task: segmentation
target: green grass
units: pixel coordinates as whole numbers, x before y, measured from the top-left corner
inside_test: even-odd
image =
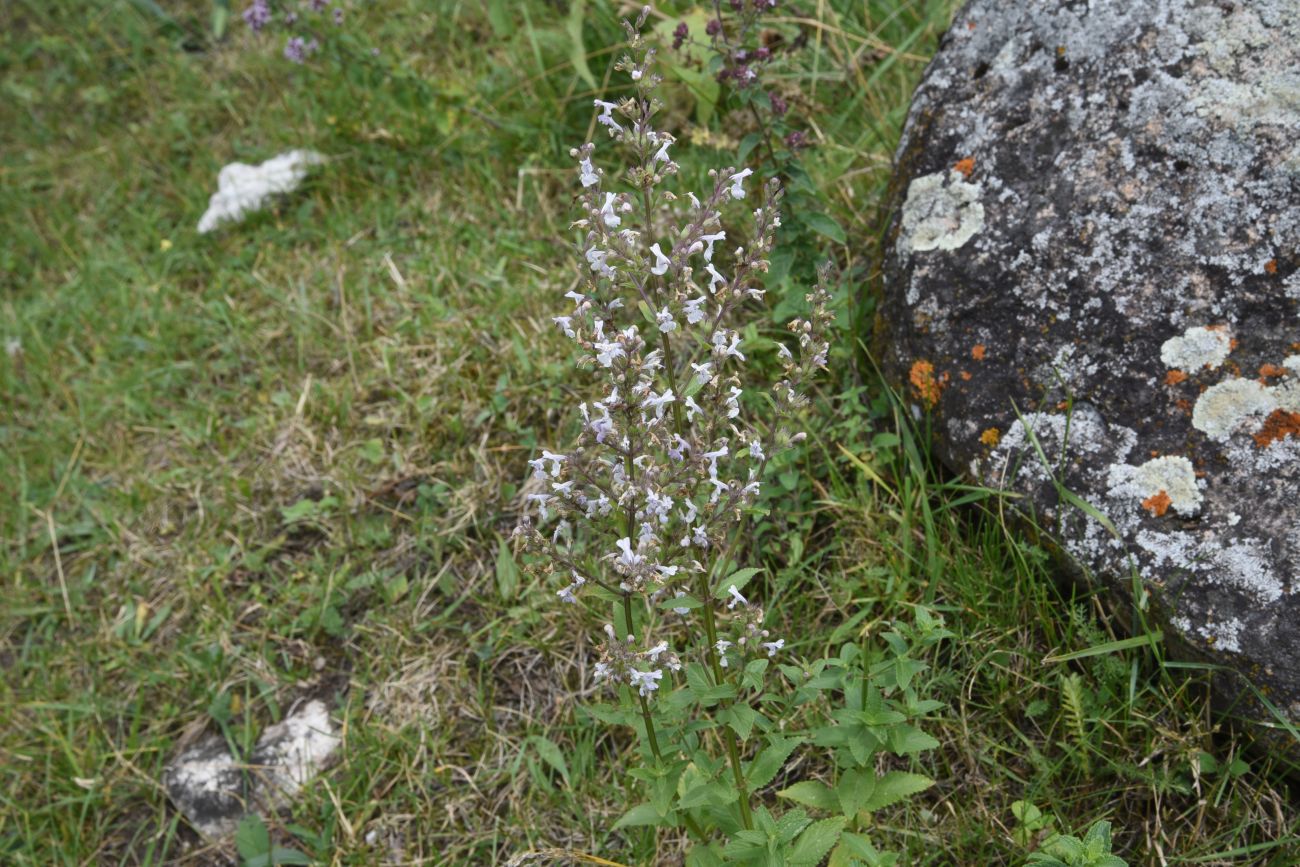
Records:
[[[22,864],[224,864],[234,851],[206,847],[171,808],[158,782],[167,760],[207,730],[247,743],[302,695],[325,696],[347,728],[340,761],[283,817],[267,817],[277,839],[327,864],[490,864],[533,850],[571,849],[630,863],[676,863],[682,841],[608,829],[634,798],[624,767],[630,739],[582,715],[589,647],[568,618],[501,555],[528,456],[563,435],[564,408],[581,388],[549,320],[570,282],[571,146],[591,138],[591,89],[574,70],[563,3],[524,2],[525,26],[487,14],[501,4],[381,0],[353,13],[353,38],[383,48],[374,64],[291,68],[273,37],[254,37],[237,21],[219,44],[208,39],[209,3],[172,3],[165,21],[142,3],[19,2],[0,12],[0,338],[22,346],[0,358],[0,564],[5,600],[0,620],[0,861]],[[775,480],[783,515],[760,528],[750,553],[776,576],[765,591],[775,618],[799,626],[792,654],[813,656],[928,602],[943,611],[957,637],[933,661],[931,692],[949,707],[928,726],[943,742],[928,761],[938,787],[885,816],[878,837],[915,865],[1021,863],[1010,803],[1030,799],[1067,831],[1110,817],[1119,851],[1134,864],[1292,864],[1300,847],[1300,813],[1277,772],[1209,712],[1204,673],[1173,671],[1141,647],[1056,663],[1043,661],[1122,638],[1104,600],[1057,586],[1046,552],[1004,523],[1006,503],[943,476],[853,352],[854,333],[844,330],[837,377],[819,401],[806,465]],[[804,94],[816,127],[807,169],[853,245],[801,242],[798,275],[829,254],[856,285],[870,285],[878,211],[909,93],[946,22],[948,3],[809,3],[809,45],[782,85]],[[332,159],[301,191],[237,227],[200,238],[193,231],[222,164],[312,146]],[[605,83],[618,30],[606,4],[592,1],[584,39],[595,80]],[[681,135],[686,176],[730,161],[727,153]],[[714,119],[722,140],[744,134],[743,117]],[[668,112],[686,133],[692,108],[681,93]]]

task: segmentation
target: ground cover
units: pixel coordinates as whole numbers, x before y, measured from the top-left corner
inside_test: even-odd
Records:
[[[275,839],[324,863],[498,864],[530,850],[569,849],[628,863],[675,863],[682,842],[610,826],[634,799],[620,759],[631,747],[578,709],[591,692],[588,647],[546,589],[524,579],[506,546],[528,460],[569,421],[575,377],[550,318],[573,279],[570,147],[593,138],[591,98],[611,91],[615,12],[592,1],[579,34],[595,88],[577,68],[569,6],[538,1],[519,4],[381,1],[351,9],[347,38],[381,51],[371,64],[292,66],[274,39],[238,25],[213,40],[210,3],[13,3],[0,12],[0,340],[0,491],[0,665],[0,859],[22,864],[226,863],[235,853],[203,845],[170,807],[158,780],[176,749],[210,729],[243,746],[304,696],[326,697],[346,727],[340,763],[306,793],[290,817],[265,817]],[[942,612],[956,636],[933,657],[927,690],[947,705],[927,727],[941,741],[924,768],[940,785],[882,815],[878,838],[914,864],[1017,864],[1043,829],[1018,821],[1011,804],[1030,800],[1063,831],[1111,818],[1119,851],[1133,864],[1291,864],[1300,842],[1300,815],[1272,764],[1209,714],[1203,673],[1173,668],[1144,647],[1076,656],[1123,637],[1102,600],[1055,584],[1045,549],[1005,526],[1001,502],[944,476],[926,454],[924,429],[900,419],[859,346],[874,276],[870,255],[908,94],[946,23],[950,4],[809,2],[785,9],[783,26],[808,40],[780,79],[808,124],[803,164],[826,212],[844,229],[794,233],[791,287],[828,256],[841,266],[845,321],[835,375],[810,419],[806,464],[776,470],[782,509],[755,535],[753,555],[769,567],[768,606],[792,625],[794,658],[879,630],[921,601]],[[240,226],[202,237],[193,231],[221,165],[305,145],[332,157],[304,190]],[[686,88],[674,106],[688,172],[733,163],[749,121],[722,111],[706,125]]]

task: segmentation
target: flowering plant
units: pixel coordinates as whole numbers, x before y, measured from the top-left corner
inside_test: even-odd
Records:
[[[925,664],[911,658],[912,643],[896,632],[886,669],[856,644],[806,667],[784,663],[785,639],[772,634],[752,581],[762,570],[739,565],[744,529],[755,508],[769,458],[805,438],[792,428],[807,381],[828,364],[829,293],[820,285],[807,295],[810,315],[790,322],[791,341],[774,344],[782,375],[766,395],[747,389],[746,365],[766,347],[741,332],[761,308],[763,278],[780,218],[781,188],[776,179],[760,187],[750,234],[742,240],[730,210],[749,196],[750,169],[711,171],[712,190],[682,199],[662,186],[678,173],[672,134],[652,126],[659,111],[655,51],[640,35],[646,12],[626,26],[630,50],[616,66],[632,79],[632,96],[618,101],[595,100],[600,127],[628,154],[628,169],[614,178],[597,167],[592,142],[572,151],[581,188],[582,280],[568,295],[573,307],[553,322],[577,347],[580,364],[599,382],[598,395],[576,407],[582,425],[575,443],[536,458],[526,498],[531,507],[514,534],[529,567],[553,583],[558,601],[604,618],[592,677],[619,695],[618,705],[591,709],[603,721],[635,728],[646,764],[632,773],[645,783],[648,800],[626,813],[618,826],[650,825],[683,828],[698,842],[689,864],[762,863],[766,853],[781,853],[782,863],[815,863],[839,843],[845,860],[871,846],[846,843],[849,823],[930,781],[916,775],[878,778],[867,763],[881,749],[909,755],[931,744],[905,721],[935,707],[916,698],[912,678]],[[756,792],[774,780],[795,748],[809,740],[835,749],[853,770],[842,803],[831,787],[809,781],[784,792],[794,802],[843,814],[814,823],[802,805],[782,814],[754,803]],[[845,693],[847,716],[832,715],[811,733],[784,731],[798,708],[836,690]],[[924,643],[947,635],[928,613]],[[772,669],[781,672],[786,690],[768,692]]]

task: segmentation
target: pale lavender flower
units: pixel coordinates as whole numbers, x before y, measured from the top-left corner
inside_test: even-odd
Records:
[[[684,312],[688,323],[693,325],[703,321],[706,316],[702,306],[707,300],[707,296],[701,296],[697,298],[687,300],[684,306]]]
[[[733,199],[739,200],[744,198],[745,194],[742,183],[744,179],[753,174],[752,169],[747,168],[731,176],[729,180],[731,187],[729,192]]]
[[[726,236],[725,231],[720,231],[711,235],[707,234],[701,237],[701,241],[706,245],[704,248],[704,255],[707,262],[711,263],[714,251],[714,242],[725,240]]]
[[[675,330],[677,325],[673,318],[670,310],[665,305],[656,315],[656,322],[658,329],[661,333],[669,333]]]
[[[241,16],[244,22],[255,32],[259,32],[269,24],[272,18],[271,11],[266,0],[255,0],[245,9]]]
[[[734,584],[728,587],[728,592],[731,598],[727,605],[727,609],[734,609],[737,604],[748,605],[748,601],[740,592]]]
[[[646,696],[659,688],[659,683],[663,675],[662,670],[640,671],[632,668],[629,672],[629,685],[637,687],[641,696]]]
[[[581,159],[579,163],[580,172],[579,179],[584,188],[589,187],[598,183],[600,178],[599,174],[594,168],[589,155]]]
[[[623,127],[613,118],[612,113],[617,106],[617,104],[596,99],[592,103],[603,110],[597,118],[597,122],[608,127],[612,130],[618,133],[623,133]]]
[[[784,639],[777,639],[776,641],[770,642],[764,642],[760,645],[767,650],[767,654],[769,658],[775,656],[776,653],[784,647]]]
[[[710,293],[716,293],[718,284],[727,284],[726,278],[715,269],[710,262],[706,267],[706,272],[710,275],[709,288]]]

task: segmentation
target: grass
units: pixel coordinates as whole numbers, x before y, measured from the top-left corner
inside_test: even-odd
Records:
[[[522,27],[496,3],[379,1],[356,11],[344,39],[383,48],[374,63],[290,67],[274,42],[235,23],[221,42],[210,39],[208,2],[173,3],[161,18],[145,3],[18,2],[0,9],[0,337],[21,347],[0,358],[0,566],[6,603],[0,617],[0,860],[20,864],[227,864],[234,849],[205,845],[176,814],[158,783],[167,760],[207,730],[246,744],[304,695],[326,697],[347,729],[340,760],[285,816],[265,817],[278,841],[327,864],[490,864],[540,850],[579,850],[626,863],[676,863],[682,841],[608,829],[632,800],[627,737],[590,721],[579,708],[591,694],[587,642],[504,550],[528,456],[560,436],[579,385],[548,319],[570,282],[571,146],[591,138],[591,86],[575,71],[564,3],[519,3]],[[758,529],[750,557],[771,567],[770,608],[798,629],[795,657],[854,639],[923,602],[939,607],[958,636],[931,663],[929,691],[948,705],[929,727],[943,743],[928,761],[938,787],[885,815],[878,837],[912,864],[1010,864],[1024,861],[1010,804],[1030,799],[1064,831],[1112,818],[1119,851],[1134,864],[1292,864],[1300,847],[1300,811],[1274,766],[1209,712],[1205,672],[1174,670],[1145,647],[1045,663],[1122,637],[1104,599],[1056,584],[1046,550],[1006,524],[1006,503],[945,476],[852,351],[856,334],[844,331],[838,380],[821,396],[806,464],[777,474],[783,516]],[[817,146],[805,158],[811,178],[854,245],[800,239],[796,277],[829,254],[855,282],[871,283],[870,248],[908,95],[948,18],[948,3],[806,3],[809,43],[782,84],[805,98]],[[303,190],[237,227],[199,238],[193,230],[221,164],[309,145],[332,157]],[[590,0],[583,52],[602,91],[618,31],[608,4]],[[731,159],[700,140],[681,149],[688,174]],[[744,118],[715,118],[713,141],[738,138]],[[692,104],[683,95],[669,114],[688,129]]]

